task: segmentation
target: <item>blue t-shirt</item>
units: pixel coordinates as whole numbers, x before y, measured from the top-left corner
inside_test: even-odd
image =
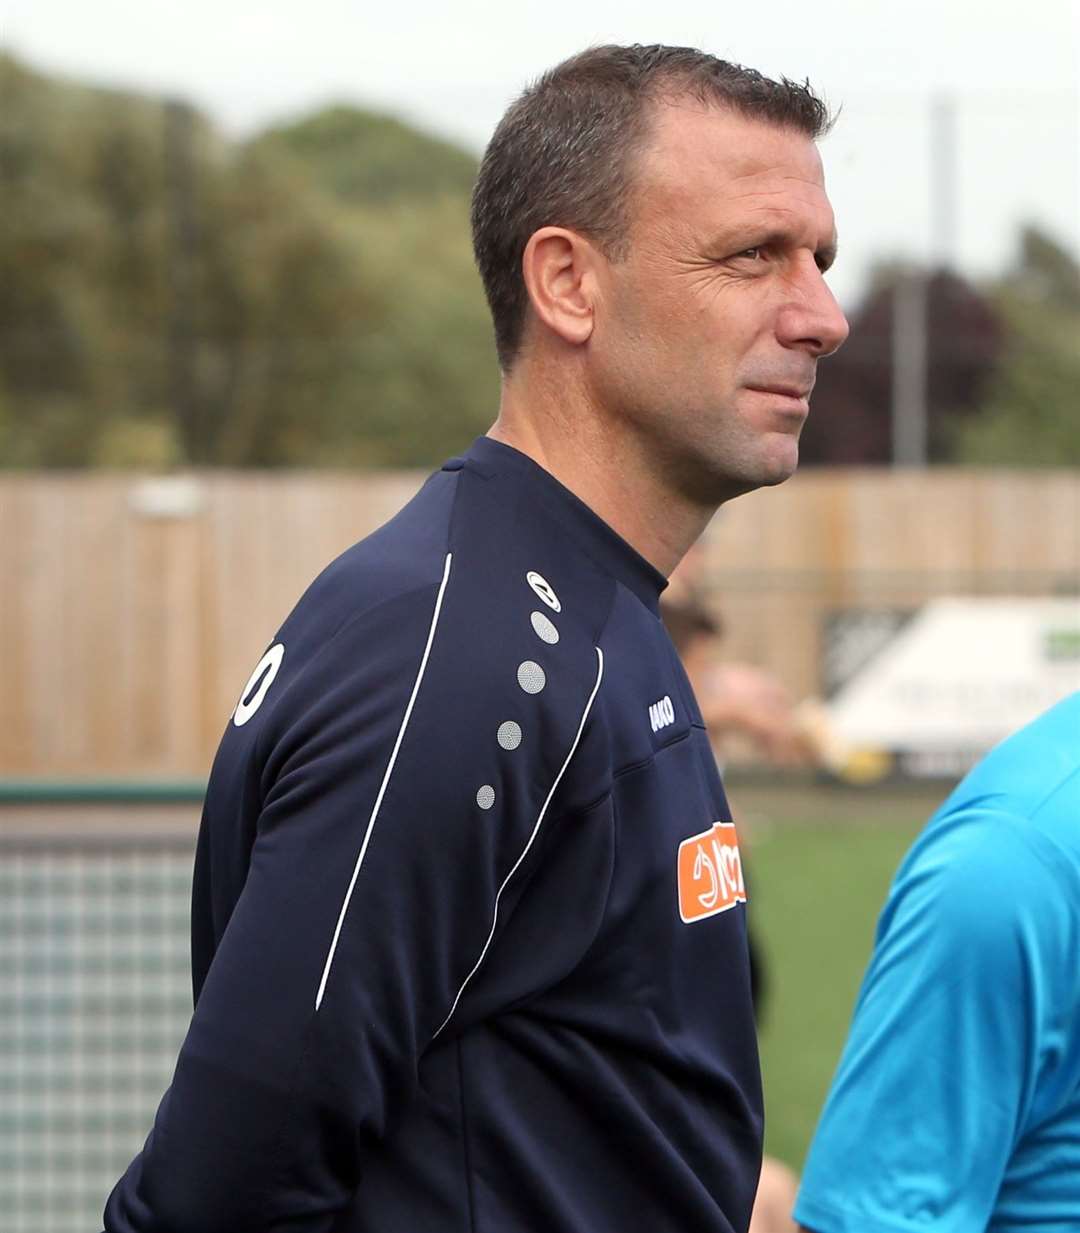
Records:
[[[808,1157],[795,1217],[815,1233],[906,1233],[910,1231],[1063,1233],[1080,1229],[1080,694],[1074,694],[997,747],[957,788],[924,830],[896,875],[879,923],[873,956],[856,1005],[853,1024]]]
[[[481,438],[463,459],[450,461],[391,522],[344,554],[311,585],[258,664],[226,729],[209,781],[196,861],[193,913],[194,1016],[148,1142],[108,1200],[108,1233],[620,1233],[730,1233],[746,1229],[760,1162],[761,1098],[745,931],[745,893],[733,827],[700,714],[657,610],[664,578],[571,493],[517,450]]]

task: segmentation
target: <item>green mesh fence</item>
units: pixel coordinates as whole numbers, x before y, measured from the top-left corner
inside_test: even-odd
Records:
[[[189,912],[193,841],[185,837],[60,838],[4,836],[0,838],[0,1229],[5,1233],[84,1233],[100,1230],[102,1210],[109,1191],[146,1138],[157,1105],[169,1081],[190,1015]]]

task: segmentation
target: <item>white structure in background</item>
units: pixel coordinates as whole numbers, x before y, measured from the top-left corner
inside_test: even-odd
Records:
[[[834,740],[849,750],[872,750],[893,755],[889,761],[904,773],[917,776],[962,775],[986,750],[1080,686],[1080,599],[946,598],[929,602],[836,691],[825,707]]]

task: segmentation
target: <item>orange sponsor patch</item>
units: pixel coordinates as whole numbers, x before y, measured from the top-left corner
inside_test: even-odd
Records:
[[[691,923],[725,911],[747,900],[736,830],[734,823],[718,821],[707,831],[684,840],[678,848],[678,887],[680,916],[684,923]]]

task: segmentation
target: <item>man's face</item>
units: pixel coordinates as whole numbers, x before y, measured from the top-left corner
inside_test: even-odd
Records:
[[[641,438],[644,454],[685,497],[706,505],[785,479],[794,471],[817,360],[838,348],[848,333],[847,322],[822,278],[835,250],[835,228],[816,145],[802,133],[743,118],[728,110],[687,100],[656,106],[649,144],[635,164],[626,257],[602,267],[603,286],[587,365],[591,394],[599,409]]]

